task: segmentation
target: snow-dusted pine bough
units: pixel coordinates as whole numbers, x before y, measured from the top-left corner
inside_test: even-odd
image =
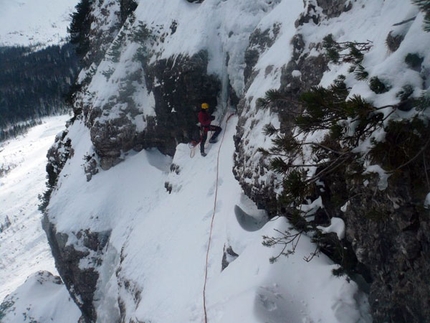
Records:
[[[430,105],[430,98],[425,95],[418,99],[413,99],[406,87],[398,93],[399,103],[378,107],[374,106],[357,95],[349,96],[349,91],[344,81],[345,77],[341,75],[329,88],[315,87],[300,96],[300,100],[290,107],[286,103],[292,98],[280,91],[271,90],[258,102],[262,106],[275,106],[288,114],[292,120],[292,128],[277,129],[269,123],[265,128],[265,134],[272,137],[273,146],[270,150],[259,149],[269,159],[272,170],[282,175],[283,190],[278,200],[292,226],[291,231],[279,232],[280,237],[263,237],[265,246],[282,245],[282,250],[278,256],[270,260],[274,261],[280,256],[293,254],[302,233],[309,235],[316,244],[317,250],[304,260],[310,261],[319,251],[323,251],[342,266],[336,274],[348,273],[353,262],[351,258],[355,257],[347,241],[337,239],[335,234],[325,234],[319,226],[327,224],[331,218],[339,215],[341,207],[349,200],[346,184],[365,182],[369,173],[365,170],[371,165],[377,165],[383,169],[387,177],[406,171],[415,174],[419,185],[423,187],[423,192],[430,192],[430,181],[425,175],[430,167],[430,132],[429,117],[427,109]],[[403,119],[398,112],[406,108],[413,111],[410,117]],[[383,215],[376,210],[369,210],[368,216],[376,220]]]

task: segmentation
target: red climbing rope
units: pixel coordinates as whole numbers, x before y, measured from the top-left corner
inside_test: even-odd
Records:
[[[213,210],[210,228],[207,250],[206,254],[205,273],[204,280],[203,295],[204,323],[208,323],[207,311],[206,304],[206,289],[207,283],[208,269],[209,253],[212,239],[212,235],[213,227],[215,216],[217,204],[218,189],[219,175],[219,161],[221,148],[223,143],[227,127],[227,123],[234,114],[233,112],[226,120],[225,124],[225,128],[223,132],[222,138],[218,149],[217,156],[216,178],[215,187],[215,193]]]

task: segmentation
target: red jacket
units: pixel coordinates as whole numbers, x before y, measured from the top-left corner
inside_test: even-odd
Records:
[[[203,128],[207,128],[210,126],[211,122],[213,119],[209,113],[205,110],[202,109],[198,114],[198,119],[200,123]]]

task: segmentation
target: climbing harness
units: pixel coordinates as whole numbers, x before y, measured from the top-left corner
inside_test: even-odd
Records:
[[[223,143],[226,131],[228,121],[235,113],[231,113],[229,117],[226,119],[225,126],[217,154],[216,178],[215,186],[215,190],[214,203],[211,221],[208,243],[206,254],[205,271],[204,279],[203,296],[204,323],[208,323],[208,320],[206,304],[206,291],[208,272],[209,253],[212,239],[213,226],[214,222],[217,204],[218,189],[219,175],[219,161],[221,148]]]

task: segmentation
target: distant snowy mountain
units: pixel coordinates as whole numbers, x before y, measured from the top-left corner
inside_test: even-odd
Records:
[[[46,152],[57,134],[64,126],[69,116],[43,118],[43,123],[29,130],[27,134],[0,143],[0,296],[0,301],[5,303],[0,306],[0,322],[25,322],[25,317],[31,317],[39,322],[68,322],[62,319],[65,313],[57,312],[54,303],[62,304],[62,310],[68,312],[70,317],[76,322],[77,308],[70,300],[65,288],[59,279],[47,273],[58,275],[54,265],[52,254],[47,242],[46,235],[41,226],[41,214],[38,209],[39,200],[37,196],[45,191],[45,178]]]
[[[74,11],[74,7],[79,2],[76,0],[60,0],[56,1],[42,0],[30,1],[32,0],[0,0],[0,46],[33,46],[42,44],[42,46],[58,44],[64,41],[67,36],[67,28],[70,23],[70,14]]]

